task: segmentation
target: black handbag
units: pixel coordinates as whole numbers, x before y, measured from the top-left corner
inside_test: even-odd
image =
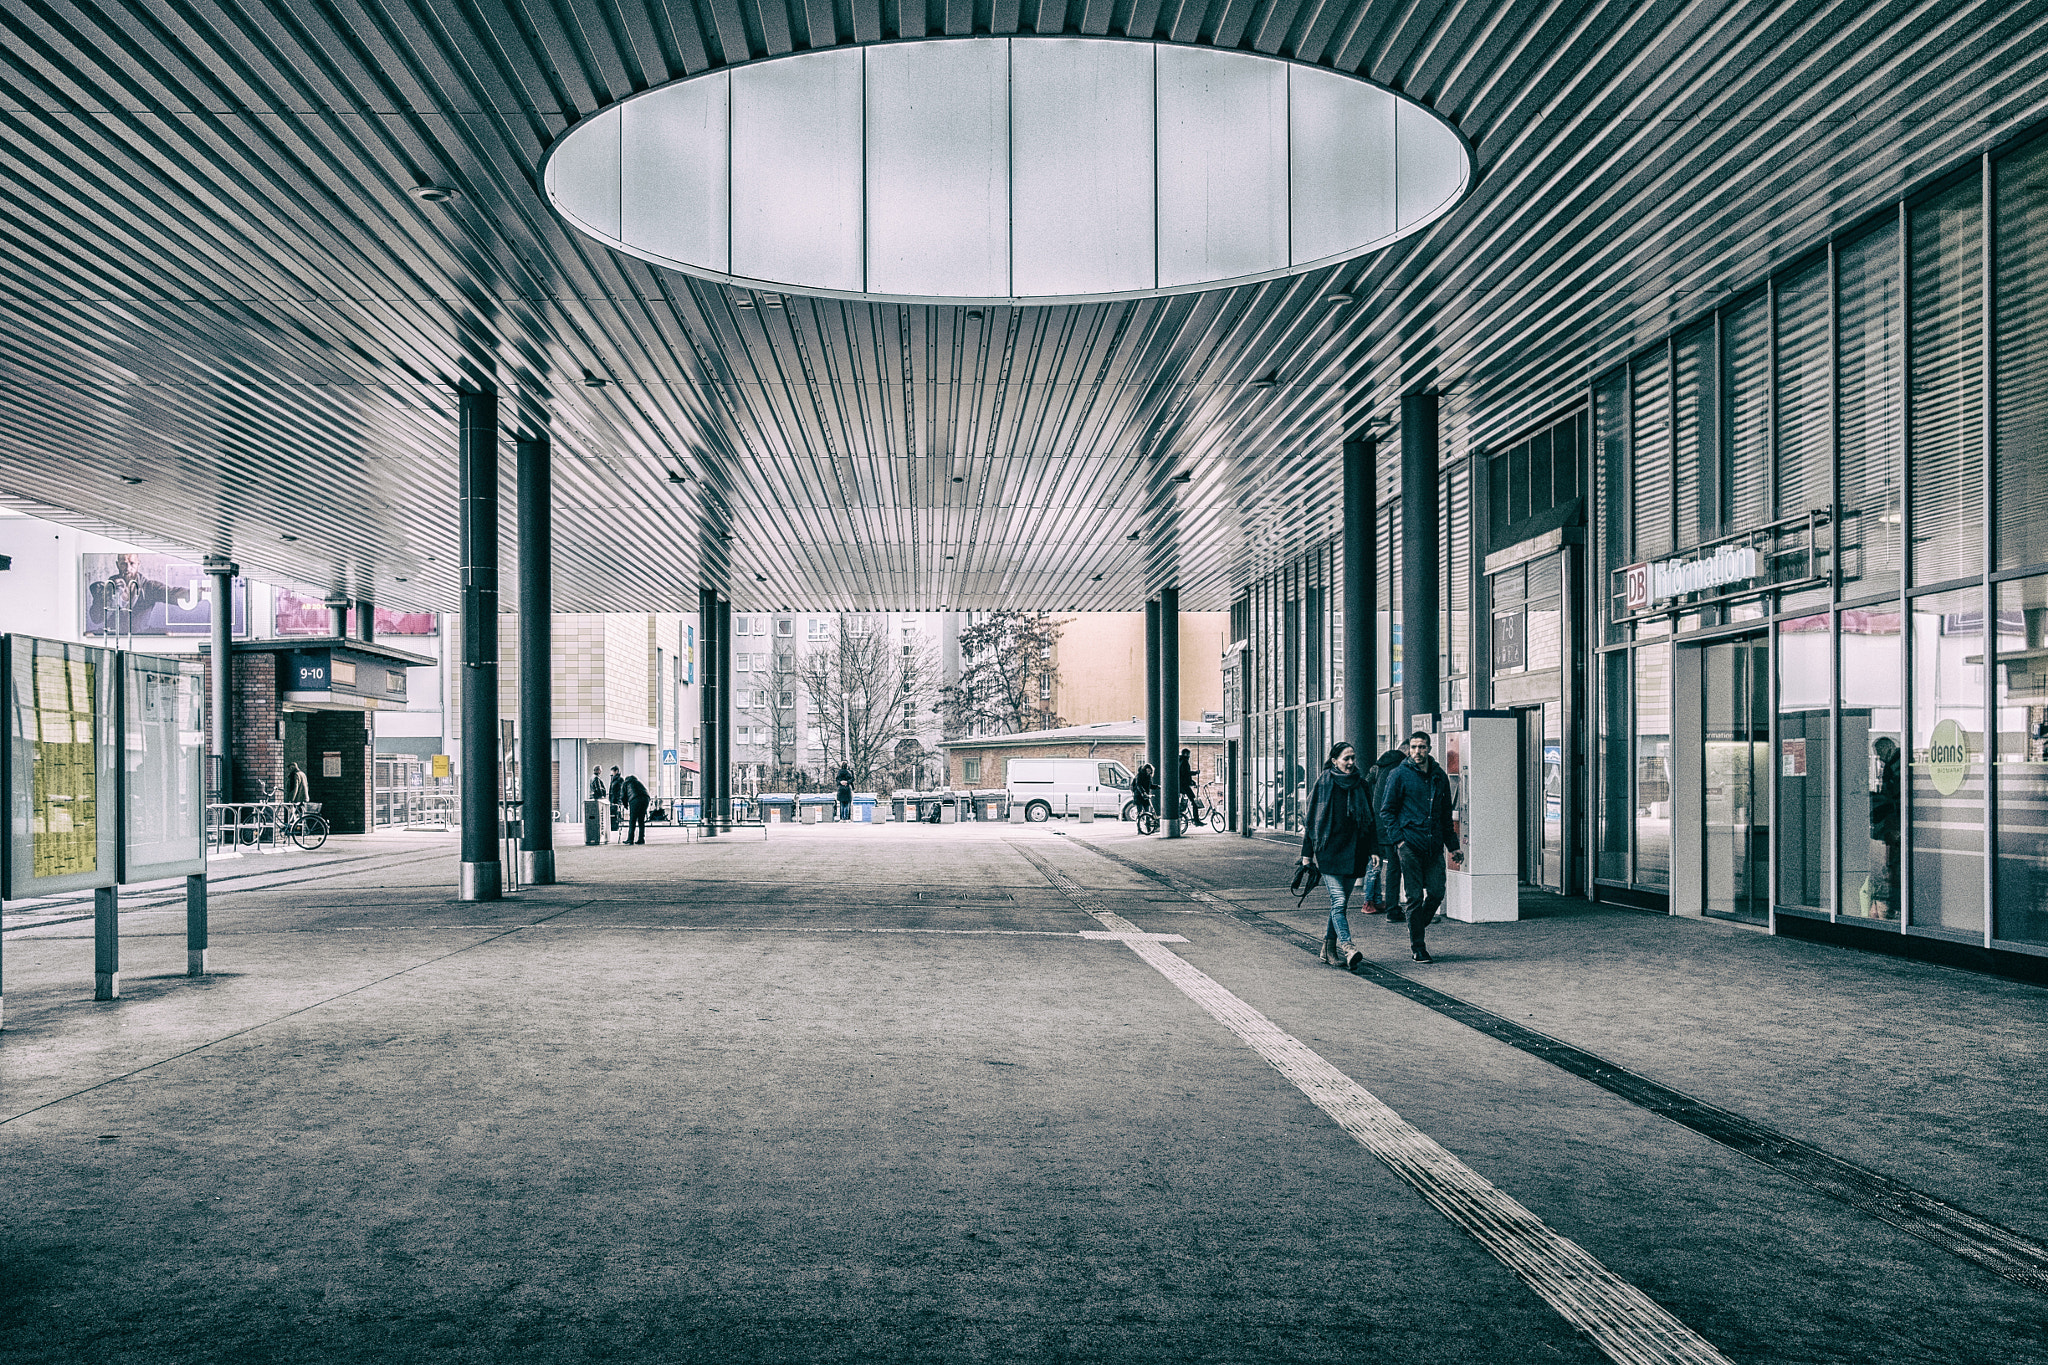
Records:
[[[1298,903],[1304,900],[1307,894],[1318,886],[1320,881],[1320,872],[1314,862],[1298,865],[1289,890],[1296,894]]]

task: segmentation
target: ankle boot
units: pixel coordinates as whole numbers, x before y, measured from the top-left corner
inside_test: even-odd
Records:
[[[1321,951],[1321,961],[1331,965],[1342,965],[1346,959],[1339,953],[1337,940],[1334,929],[1326,928]]]

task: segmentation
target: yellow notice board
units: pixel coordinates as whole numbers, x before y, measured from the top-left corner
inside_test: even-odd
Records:
[[[99,851],[97,762],[94,748],[98,665],[91,660],[59,657],[35,657],[31,666],[26,698],[32,732],[30,831],[33,852],[32,875],[38,879],[89,873],[97,869]]]

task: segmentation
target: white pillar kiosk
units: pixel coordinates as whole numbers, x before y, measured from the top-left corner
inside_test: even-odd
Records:
[[[1512,921],[1519,919],[1518,826],[1518,793],[1519,725],[1512,711],[1457,713],[1458,728],[1442,733],[1443,762],[1451,780],[1464,860],[1462,868],[1446,872],[1445,917],[1469,923]]]

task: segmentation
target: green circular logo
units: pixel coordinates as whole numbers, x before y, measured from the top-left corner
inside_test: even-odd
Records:
[[[1944,719],[1935,726],[1930,742],[1926,764],[1933,787],[1942,796],[1954,795],[1962,785],[1969,766],[1969,752],[1966,733],[1954,719]]]

